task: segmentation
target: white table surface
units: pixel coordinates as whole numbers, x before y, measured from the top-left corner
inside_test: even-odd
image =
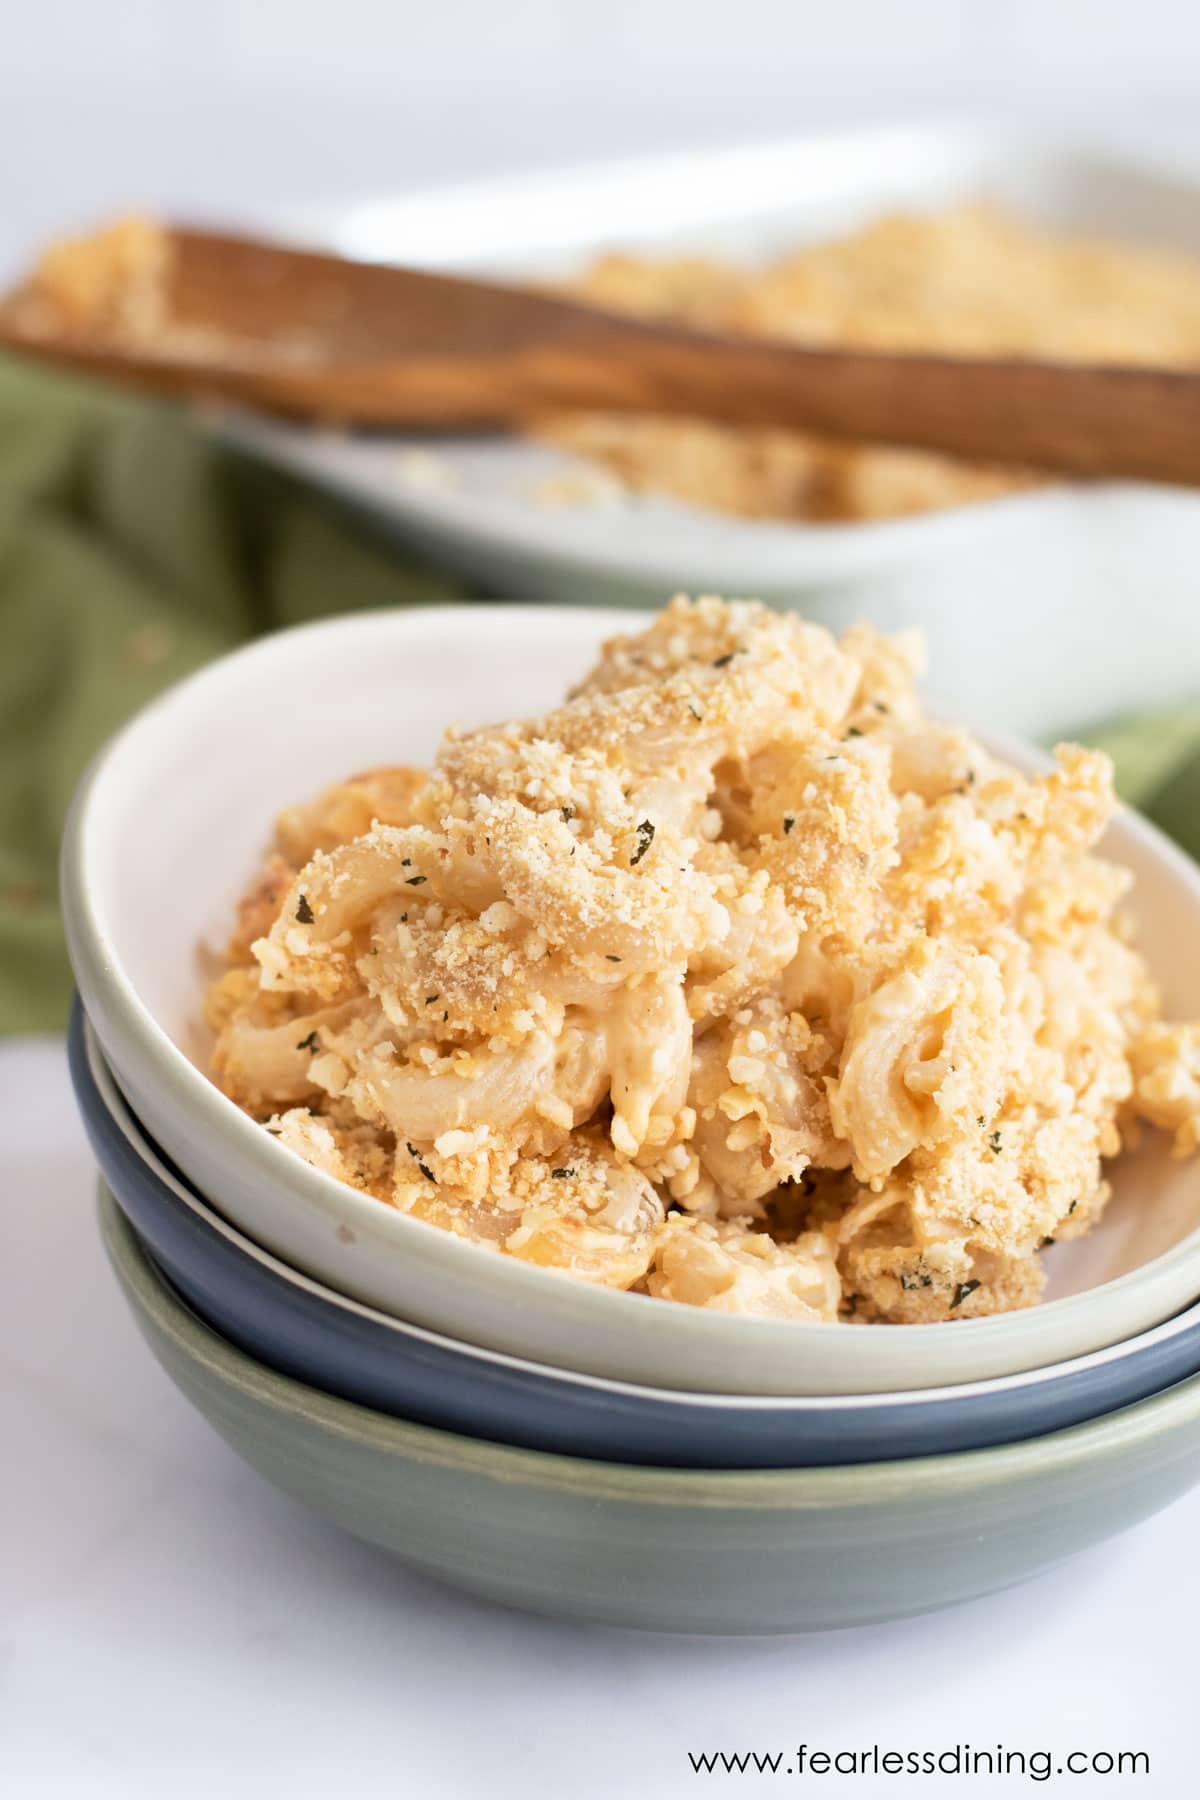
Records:
[[[754,1641],[663,1638],[561,1624],[505,1611],[435,1586],[310,1516],[240,1463],[160,1373],[126,1313],[97,1242],[90,1154],[74,1110],[61,1043],[19,1040],[0,1047],[0,1444],[0,1793],[14,1800],[190,1800],[191,1795],[412,1796],[425,1800],[635,1797],[790,1791],[869,1797],[906,1791],[965,1796],[1034,1791],[1193,1796],[1200,1491],[1130,1534],[1019,1590],[922,1620],[814,1637]],[[945,1749],[959,1743],[1050,1751],[1147,1750],[1151,1777],[978,1778],[694,1776],[687,1750],[787,1749],[804,1740],[813,1746]]]

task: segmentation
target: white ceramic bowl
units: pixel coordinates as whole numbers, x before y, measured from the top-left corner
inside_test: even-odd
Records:
[[[72,1023],[69,1048],[74,1088],[107,1190],[177,1292],[210,1327],[268,1367],[378,1412],[478,1438],[574,1457],[664,1467],[733,1468],[837,1466],[964,1451],[1031,1439],[1125,1408],[1200,1373],[1200,1303],[1158,1326],[1082,1358],[985,1382],[867,1395],[761,1396],[710,1394],[639,1386],[538,1364],[449,1338],[362,1305],[295,1271],[240,1233],[167,1167],[130,1112],[79,1009]]]
[[[252,1238],[329,1286],[404,1319],[511,1354],[644,1385],[747,1394],[869,1393],[987,1379],[1089,1353],[1161,1322],[1200,1293],[1200,1164],[1172,1162],[1157,1144],[1118,1165],[1117,1199],[1101,1228],[1086,1241],[1057,1249],[1052,1298],[1040,1308],[999,1318],[889,1330],[869,1326],[781,1324],[661,1305],[504,1259],[376,1203],[304,1164],[230,1103],[189,1058],[203,985],[197,946],[224,939],[233,907],[281,808],[352,769],[389,760],[427,760],[450,719],[471,723],[544,710],[587,666],[601,637],[630,623],[628,614],[495,606],[352,616],[268,638],[196,674],[140,714],[99,757],[80,788],[65,835],[62,885],[69,940],[80,991],[105,1051],[140,1118],[193,1184]],[[1145,823],[1128,815],[1112,827],[1106,850],[1135,871],[1140,934],[1174,1012],[1200,1013],[1200,872]],[[1028,763],[1029,753],[993,746]]]

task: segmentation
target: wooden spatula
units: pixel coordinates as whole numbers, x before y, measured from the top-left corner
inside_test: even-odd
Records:
[[[663,321],[618,315],[540,291],[340,258],[192,228],[162,228],[162,289],[152,328],[128,329],[110,317],[74,316],[46,302],[35,278],[0,304],[0,345],[94,374],[177,395],[228,401],[296,418],[378,428],[511,426],[546,408],[576,408],[691,415],[733,423],[781,426],[1077,475],[1131,477],[1200,486],[1200,370],[1081,365],[1010,358],[969,358],[831,348],[696,332]]]

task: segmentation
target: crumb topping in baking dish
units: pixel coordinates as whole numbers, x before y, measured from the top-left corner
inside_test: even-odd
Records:
[[[1200,365],[1200,259],[1047,231],[988,204],[962,204],[938,212],[889,214],[846,236],[793,249],[765,264],[735,264],[708,256],[604,255],[567,284],[567,292],[610,309],[668,317],[688,326],[820,346],[1181,367]],[[838,440],[781,428],[731,425],[688,417],[559,410],[527,421],[529,433],[589,459],[541,482],[533,497],[541,506],[609,505],[625,491],[658,491],[706,509],[752,518],[833,522],[895,518],[998,497],[1038,484],[1038,472],[973,462],[915,449]],[[4,305],[9,318],[33,338],[99,334],[118,346],[157,350],[179,361],[237,363],[250,340],[175,317],[169,300],[178,257],[168,232],[152,219],[133,214],[92,235],[54,243]],[[320,346],[310,329],[298,328],[252,339],[252,358],[297,368],[312,361]]]
[[[1107,758],[1063,744],[1050,772],[1029,776],[992,756],[964,730],[927,719],[916,695],[917,645],[860,626],[842,638],[754,603],[676,598],[646,630],[611,640],[572,696],[541,718],[446,734],[430,772],[386,767],[355,776],[279,819],[273,851],[242,901],[225,971],[208,994],[213,1076],[226,1093],[303,1159],[368,1195],[502,1255],[681,1303],[774,1318],[908,1322],[959,1319],[1031,1304],[1042,1292],[1041,1246],[1089,1230],[1109,1195],[1103,1169],[1147,1120],[1192,1152],[1200,1130],[1200,1026],[1163,1024],[1155,987],[1117,911],[1130,878],[1091,852],[1114,806]]]
[[[608,308],[668,316],[693,327],[845,347],[1179,366],[1200,364],[1200,262],[1183,256],[1044,232],[992,206],[963,205],[935,213],[886,215],[851,235],[789,252],[766,266],[741,266],[702,257],[608,255],[590,266],[573,285],[575,292]],[[660,490],[702,507],[747,516],[846,522],[915,514],[1019,491],[1037,479],[1033,474],[902,448],[839,442],[797,432],[674,418],[579,412],[540,420],[539,433],[606,466],[634,490]]]

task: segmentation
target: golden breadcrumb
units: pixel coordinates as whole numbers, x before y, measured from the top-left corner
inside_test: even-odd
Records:
[[[209,991],[213,1075],[228,1095],[316,1168],[493,1252],[681,1303],[777,1319],[955,1320],[1033,1303],[1042,1292],[1041,1246],[1090,1229],[1107,1201],[1106,1165],[1146,1120],[1192,1151],[1200,1128],[1200,1026],[1163,1024],[1155,987],[1118,914],[1129,877],[1092,853],[1115,804],[1105,756],[1064,744],[1049,771],[1030,777],[991,755],[964,730],[925,719],[916,694],[917,646],[859,627],[843,638],[753,603],[677,599],[644,630],[611,640],[572,697],[542,718],[447,735],[429,772],[385,768],[352,778],[280,819],[275,843],[239,909],[226,970]]]
[[[1200,263],[1188,257],[1043,232],[991,206],[966,205],[928,214],[903,213],[880,218],[848,236],[794,250],[763,267],[736,266],[701,257],[605,256],[571,284],[580,296],[619,310],[670,317],[693,327],[808,343],[894,350],[1184,366],[1200,364]],[[633,490],[659,490],[698,506],[750,517],[838,521],[898,517],[996,497],[1031,485],[1034,473],[971,463],[919,450],[840,442],[780,429],[730,426],[690,419],[581,412],[539,420],[539,434],[604,465]]]

